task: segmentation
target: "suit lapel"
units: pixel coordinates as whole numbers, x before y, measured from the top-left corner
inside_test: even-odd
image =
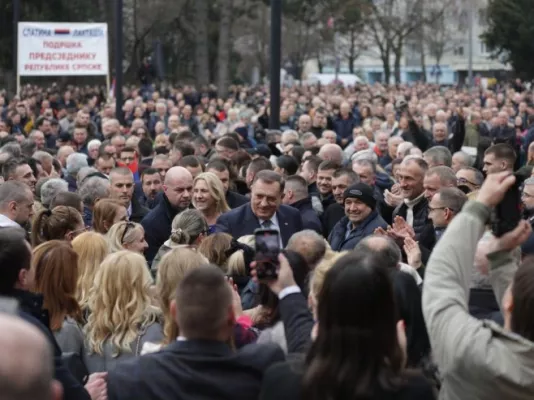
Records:
[[[276,214],[278,221],[282,243],[284,247],[286,246],[292,234],[293,230],[294,229],[290,229],[291,227],[291,222],[284,214],[284,213],[280,207]]]
[[[244,217],[244,221],[237,221],[237,223],[241,225],[241,229],[239,230],[249,231],[249,227],[253,227],[252,228],[253,231],[256,229],[260,228],[259,220],[258,219],[254,214],[249,203],[246,208]],[[252,234],[253,232],[251,232],[247,234]]]

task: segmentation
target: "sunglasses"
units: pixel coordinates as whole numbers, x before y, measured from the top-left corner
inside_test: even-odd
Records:
[[[481,186],[476,183],[470,181],[464,178],[459,178],[458,177],[457,182],[459,185],[466,184],[470,184],[477,187]]]
[[[135,227],[135,224],[131,222],[127,222],[125,228],[121,237],[120,243],[123,244],[124,244],[124,240],[127,233],[130,229]]]

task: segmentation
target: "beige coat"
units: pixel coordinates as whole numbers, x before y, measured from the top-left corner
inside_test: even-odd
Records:
[[[443,379],[440,399],[455,400],[477,399],[490,400],[534,399],[534,343],[505,330],[493,322],[478,320],[468,314],[468,292],[470,276],[478,241],[483,235],[491,211],[479,202],[469,202],[464,209],[453,221],[433,251],[426,270],[423,294],[423,311],[433,351],[433,355]],[[517,268],[511,253],[501,253],[489,255],[491,264],[490,279],[499,303]]]

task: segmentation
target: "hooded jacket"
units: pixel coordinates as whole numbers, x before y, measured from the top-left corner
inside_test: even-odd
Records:
[[[433,356],[443,378],[440,399],[454,400],[473,399],[495,400],[508,399],[532,399],[534,392],[534,343],[518,335],[508,331],[491,321],[479,320],[469,315],[468,308],[468,293],[472,267],[478,242],[484,233],[491,211],[488,207],[475,201],[467,204],[462,211],[452,222],[434,249],[426,270],[423,294],[423,311],[433,351]],[[517,265],[511,252],[501,252],[488,255],[490,262],[490,280],[497,299],[500,302],[516,271]]]

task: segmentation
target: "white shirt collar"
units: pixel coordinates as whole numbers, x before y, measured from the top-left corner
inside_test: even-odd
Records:
[[[20,227],[20,225],[6,216],[2,214],[0,214],[0,227],[4,228],[5,227]]]
[[[272,227],[277,229],[279,230],[280,228],[277,217],[277,216],[276,212],[271,218],[270,221],[272,225]],[[259,222],[262,227],[263,225],[263,224],[266,220],[259,219]]]
[[[271,220],[271,229],[275,229],[278,230],[279,234],[279,242],[281,250],[284,247],[283,244],[280,227],[279,222],[277,217],[277,213],[275,211],[275,214],[271,217],[270,222]],[[259,219],[260,226],[263,227],[263,222],[267,221],[265,220]]]
[[[129,218],[131,217],[132,213],[132,203],[130,203],[127,209],[127,214]]]
[[[406,199],[404,199],[404,203],[410,208],[412,208],[420,202],[424,197],[424,192],[416,198],[412,200]]]

